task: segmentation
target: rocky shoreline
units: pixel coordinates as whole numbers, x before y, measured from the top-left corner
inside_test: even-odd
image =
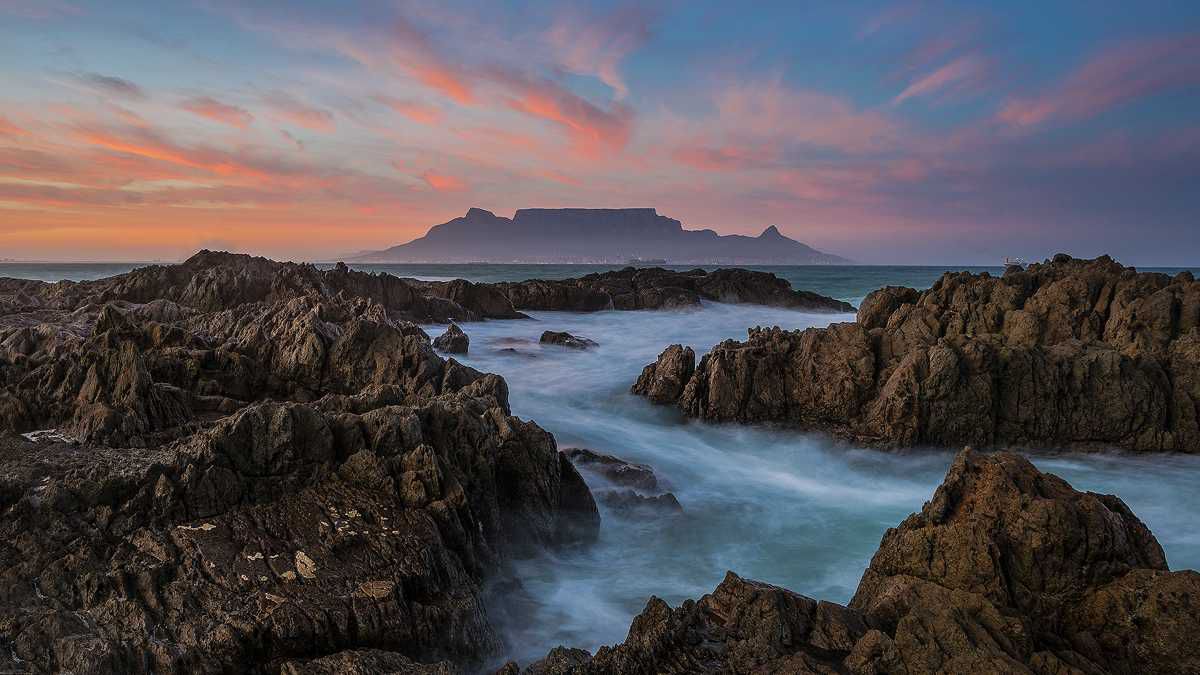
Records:
[[[559,648],[522,671],[513,663],[500,673],[618,675],[641,673],[840,673],[856,675],[938,673],[1141,674],[1200,672],[1200,648],[1192,637],[1200,626],[1200,574],[1190,570],[1170,572],[1156,538],[1117,497],[1079,492],[1057,476],[1040,472],[1018,454],[985,455],[968,449],[959,453],[932,499],[898,526],[887,531],[848,606],[816,600],[730,572],[712,593],[674,608],[653,597],[632,623],[625,643],[600,648],[594,656],[580,649]]]
[[[888,286],[869,295],[858,310],[857,321],[798,331],[752,327],[746,341],[723,341],[697,362],[691,348],[670,346],[638,378],[632,390],[658,403],[677,405],[687,416],[718,422],[773,422],[800,429],[829,432],[856,442],[887,447],[937,446],[950,447],[1120,448],[1132,451],[1200,452],[1200,284],[1187,271],[1176,276],[1138,272],[1106,257],[1081,261],[1062,255],[1024,270],[1011,269],[999,278],[987,274],[947,273],[926,291]]]
[[[581,448],[560,452],[551,433],[511,415],[505,379],[439,356],[430,337],[414,323],[521,317],[513,290],[500,285],[423,282],[203,251],[182,265],[146,268],[99,282],[47,284],[0,279],[0,670],[7,672],[457,673],[485,670],[507,651],[494,595],[523,596],[512,563],[523,558],[594,543],[602,527],[597,501],[647,518],[667,518],[686,510],[649,467]],[[987,454],[961,452],[930,503],[886,534],[848,607],[816,600],[730,573],[712,594],[674,609],[652,597],[623,642],[597,651],[557,648],[539,663],[504,666],[507,674],[753,672],[837,673],[1000,672],[1073,673],[1191,672],[1199,669],[1200,576],[1170,570],[1154,536],[1117,497],[1081,493],[1014,454]],[[811,301],[772,276],[733,270],[702,274],[649,272],[559,283],[567,300],[607,297],[607,308],[684,307],[689,298],[797,306]],[[1105,315],[1126,327],[1121,357],[1151,364],[1188,352],[1195,282],[1121,273]],[[950,317],[903,290],[884,289],[859,310],[877,343],[898,346],[910,331],[898,316]],[[677,402],[695,388],[698,374],[721,372],[679,346],[643,374],[645,393],[656,401]],[[953,291],[945,278],[935,288],[955,307],[995,315],[967,278]],[[1028,290],[1042,288],[1052,269],[1004,277]],[[1091,319],[1061,323],[1052,312],[1034,322],[1045,335]],[[939,341],[978,339],[972,329],[940,329]],[[1109,262],[1056,261],[1053,266],[1105,271]],[[465,334],[448,329],[444,351],[468,347]],[[1165,304],[1172,327],[1166,340],[1153,310]],[[836,346],[837,325],[811,339]],[[1184,370],[1171,370],[1171,382],[1188,386]],[[828,359],[811,366],[837,377]]]
[[[16,672],[314,672],[452,659],[456,667],[480,666],[503,648],[486,608],[484,582],[504,575],[511,560],[561,546],[584,545],[596,538],[600,517],[588,487],[547,431],[510,415],[505,380],[437,356],[427,335],[407,318],[497,316],[475,295],[466,304],[415,295],[398,279],[220,254],[201,254],[181,266],[142,269],[117,278],[84,284],[4,284],[0,341],[0,670]]]

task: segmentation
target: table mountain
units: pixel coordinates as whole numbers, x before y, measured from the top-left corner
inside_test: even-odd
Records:
[[[680,221],[660,215],[652,208],[604,209],[520,209],[511,220],[478,208],[471,208],[465,216],[432,227],[425,236],[385,250],[365,253],[353,259],[357,262],[541,262],[622,262],[632,258],[660,258],[674,264],[844,264],[850,261],[812,248],[782,235],[773,225],[756,237],[737,235],[719,235],[713,230],[684,230]]]

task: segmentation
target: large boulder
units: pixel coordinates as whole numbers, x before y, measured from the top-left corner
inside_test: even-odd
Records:
[[[541,335],[539,341],[542,344],[548,344],[581,350],[596,346],[596,342],[585,337],[576,336],[564,331],[544,331]]]
[[[1200,672],[1200,647],[1192,637],[1200,627],[1200,575],[1192,571],[1170,572],[1156,539],[1117,497],[1075,491],[1061,478],[1040,472],[1022,456],[1011,454],[984,455],[967,449],[958,455],[930,503],[885,535],[849,606],[814,600],[766,583],[746,580],[730,572],[713,593],[674,608],[652,597],[621,644],[600,648],[594,656],[560,649],[524,672],[603,674],[666,673],[846,673],[856,675],[935,673],[1139,674]]]
[[[433,346],[437,349],[446,353],[461,354],[467,353],[469,349],[469,336],[456,324],[451,324],[443,334],[433,340]]]
[[[888,286],[865,298],[855,323],[796,331],[752,328],[745,341],[728,340],[716,346],[693,367],[687,352],[674,345],[644,370],[632,390],[656,403],[677,404],[686,415],[714,421],[774,422],[809,430],[827,431],[859,442],[888,447],[980,445],[986,447],[1122,448],[1135,451],[1200,452],[1200,291],[1200,284],[1189,274],[1138,273],[1105,257],[1090,261],[1061,257],[998,277],[987,274],[947,273],[926,292]]]

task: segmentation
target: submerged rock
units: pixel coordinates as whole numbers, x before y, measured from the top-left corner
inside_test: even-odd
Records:
[[[469,336],[456,324],[451,324],[443,334],[433,340],[433,347],[447,353],[464,354],[468,352],[469,346]]]
[[[1200,648],[1192,637],[1200,627],[1200,575],[1193,571],[1169,572],[1157,540],[1117,497],[1076,492],[1062,479],[1039,471],[1016,454],[983,455],[967,449],[959,454],[930,503],[885,535],[848,608],[728,573],[713,593],[674,608],[654,597],[634,620],[624,643],[600,648],[593,657],[556,650],[557,673],[618,674],[649,673],[928,673],[1200,673]]]
[[[854,308],[847,303],[806,291],[793,290],[787,281],[769,273],[735,268],[707,272],[701,269],[679,272],[658,268],[629,268],[621,270],[593,274],[578,278],[561,280],[533,280],[499,283],[494,286],[508,298],[516,309],[581,311],[662,309],[678,309],[698,306],[702,300],[721,302],[758,304],[809,311],[834,312],[853,312]]]
[[[888,286],[864,299],[856,323],[794,331],[771,328],[752,328],[744,342],[730,340],[717,345],[697,363],[691,351],[673,345],[644,370],[632,390],[659,403],[676,403],[687,416],[722,422],[776,422],[808,430],[823,430],[864,443],[891,447],[940,446],[1116,447],[1137,451],[1200,452],[1200,284],[1188,275],[1142,274],[1104,257],[1089,262],[1058,255],[1054,260],[996,278],[986,274],[947,273],[926,292]]]
[[[541,336],[539,342],[543,344],[552,344],[574,349],[586,349],[597,345],[598,343],[587,338],[576,336],[566,332],[544,331]]]
[[[631,489],[620,489],[618,490],[599,490],[595,494],[599,501],[609,508],[619,512],[635,515],[639,512],[677,514],[683,512],[683,508],[673,493],[667,492],[660,494],[649,496],[641,494]]]
[[[615,485],[653,492],[659,488],[659,482],[652,468],[646,465],[629,462],[611,455],[600,453],[584,448],[568,448],[562,452],[578,467],[587,472],[592,473]]]

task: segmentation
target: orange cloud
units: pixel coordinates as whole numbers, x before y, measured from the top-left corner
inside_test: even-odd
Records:
[[[249,166],[224,153],[205,151],[190,151],[161,140],[148,133],[139,134],[136,138],[125,138],[102,129],[81,129],[78,134],[80,139],[93,145],[115,151],[202,170],[221,175],[239,174],[262,178],[266,178],[267,174],[259,169]]]
[[[452,192],[464,190],[467,186],[463,180],[454,176],[427,171],[421,177],[430,187],[439,192]]]
[[[440,122],[445,115],[440,108],[416,101],[399,99],[393,97],[380,95],[375,100],[387,106],[397,113],[413,121],[424,124],[434,124]]]
[[[435,47],[429,36],[407,20],[398,19],[393,30],[391,49],[393,63],[423,84],[441,93],[461,105],[472,105],[475,101],[470,75],[462,68],[446,59]],[[374,58],[369,55],[365,58],[368,62]]]
[[[17,126],[3,116],[0,116],[0,136],[16,136],[26,134],[25,130]]]
[[[574,150],[589,158],[622,150],[628,143],[632,133],[633,114],[630,108],[617,103],[609,110],[604,110],[553,82],[529,79],[513,73],[492,70],[491,78],[507,88],[506,102],[516,111],[557,124],[566,132]]]
[[[241,129],[247,128],[253,121],[253,116],[247,111],[241,108],[226,104],[209,97],[197,97],[181,102],[180,107],[184,110],[216,122]]]

